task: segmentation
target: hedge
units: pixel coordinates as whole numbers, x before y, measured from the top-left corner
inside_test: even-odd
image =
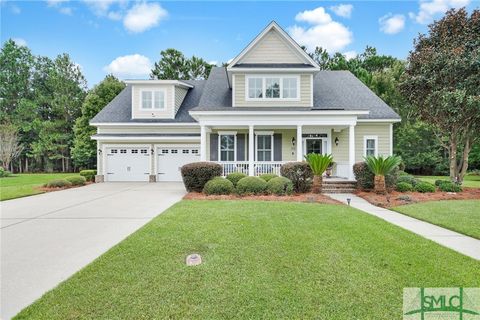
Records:
[[[400,192],[404,192],[413,191],[414,189],[413,185],[407,182],[398,182],[396,185],[396,190]]]
[[[62,179],[54,179],[56,180],[52,180],[46,183],[44,186],[50,188],[59,188],[68,187],[72,186],[72,183],[66,180]]]
[[[414,185],[418,184],[419,180],[414,177],[410,175],[400,175],[397,179],[397,184],[403,182],[407,183],[413,186],[416,186]]]
[[[239,181],[238,182],[236,188],[237,193],[241,195],[245,195],[254,194],[254,195],[263,194],[265,191],[267,186],[267,182],[264,180],[258,177],[249,176],[244,178],[243,178]]]
[[[7,177],[11,176],[12,174],[11,172],[2,167],[0,167],[0,178]]]
[[[222,166],[219,164],[211,162],[195,162],[188,164],[184,165],[181,169],[181,173],[184,184],[187,191],[190,192],[194,191],[198,192],[202,192],[205,185],[208,181],[214,178],[222,175]]]
[[[71,177],[66,177],[65,180],[66,180],[72,184],[74,186],[81,186],[85,185],[86,181],[86,178],[82,176],[69,176]]]
[[[308,163],[304,162],[289,162],[281,166],[281,175],[289,179],[293,184],[293,188],[295,192],[300,193],[305,193],[310,191],[312,185],[313,177],[313,173]]]
[[[208,195],[226,195],[231,194],[234,190],[234,186],[232,182],[231,181],[221,177],[216,177],[206,183],[204,187],[203,192]]]
[[[234,172],[227,175],[226,179],[227,179],[233,183],[233,184],[235,188],[238,182],[238,181],[245,177],[247,177],[247,175],[243,173],[238,172]]]
[[[421,181],[414,187],[415,189],[415,191],[423,193],[432,193],[436,191],[435,186],[432,184],[427,182]]]
[[[360,189],[365,190],[373,189],[374,185],[374,175],[368,167],[365,162],[359,162],[354,164],[353,169],[356,181],[357,181],[357,185]],[[395,186],[399,177],[399,169],[397,168],[392,171],[392,172],[385,176],[385,181],[387,189],[393,189]]]
[[[265,173],[267,174],[261,174],[259,177],[267,182],[272,179],[278,177],[278,175],[270,173]]]
[[[97,175],[97,170],[92,169],[88,169],[86,170],[81,170],[79,174],[84,177],[87,181],[94,182],[95,178],[96,173]]]
[[[292,181],[287,178],[283,177],[277,177],[270,179],[267,183],[266,191],[270,194],[273,194],[281,196],[286,195],[291,195],[293,192],[293,185]]]
[[[445,192],[461,192],[462,190],[461,186],[457,184],[450,181],[444,181],[438,185],[439,190]]]

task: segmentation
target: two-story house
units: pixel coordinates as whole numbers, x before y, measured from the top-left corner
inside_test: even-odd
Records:
[[[97,127],[97,133],[92,137],[98,144],[97,181],[182,181],[179,168],[186,163],[201,161],[213,161],[222,164],[225,174],[238,171],[251,175],[273,172],[278,174],[283,163],[290,161],[302,161],[307,153],[332,153],[335,163],[333,175],[353,180],[353,165],[367,155],[392,155],[392,125],[401,119],[391,108],[348,71],[323,71],[317,64],[277,23],[272,22],[226,67],[214,67],[207,80],[136,80],[128,81],[125,89],[91,120],[91,124]]]

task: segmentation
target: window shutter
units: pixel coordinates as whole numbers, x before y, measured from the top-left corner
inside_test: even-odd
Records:
[[[211,133],[210,136],[210,161],[218,161],[218,138],[219,138],[218,134],[214,133]]]
[[[237,147],[236,145],[237,151],[237,161],[245,161],[245,134],[237,134]]]
[[[274,161],[282,161],[282,134],[278,134],[278,133],[273,135],[274,145],[274,157],[273,155]]]

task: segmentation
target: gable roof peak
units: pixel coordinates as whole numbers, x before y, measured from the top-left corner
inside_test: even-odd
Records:
[[[321,69],[319,66],[300,46],[275,20],[272,20],[234,59],[227,65],[227,70],[230,70],[244,58],[261,40],[265,38],[270,31],[275,30],[280,38],[284,41],[286,46],[287,46],[298,56],[300,60],[303,60],[303,63],[311,65],[313,69],[317,71]]]

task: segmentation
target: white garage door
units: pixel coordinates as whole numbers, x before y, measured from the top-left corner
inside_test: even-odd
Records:
[[[106,163],[107,181],[149,181],[150,163],[150,158],[149,149],[144,147],[114,147],[110,148],[107,148],[107,158]]]
[[[199,147],[159,147],[157,150],[157,181],[182,181],[181,173],[180,168],[184,165],[193,162],[197,162],[200,158],[199,151]]]

